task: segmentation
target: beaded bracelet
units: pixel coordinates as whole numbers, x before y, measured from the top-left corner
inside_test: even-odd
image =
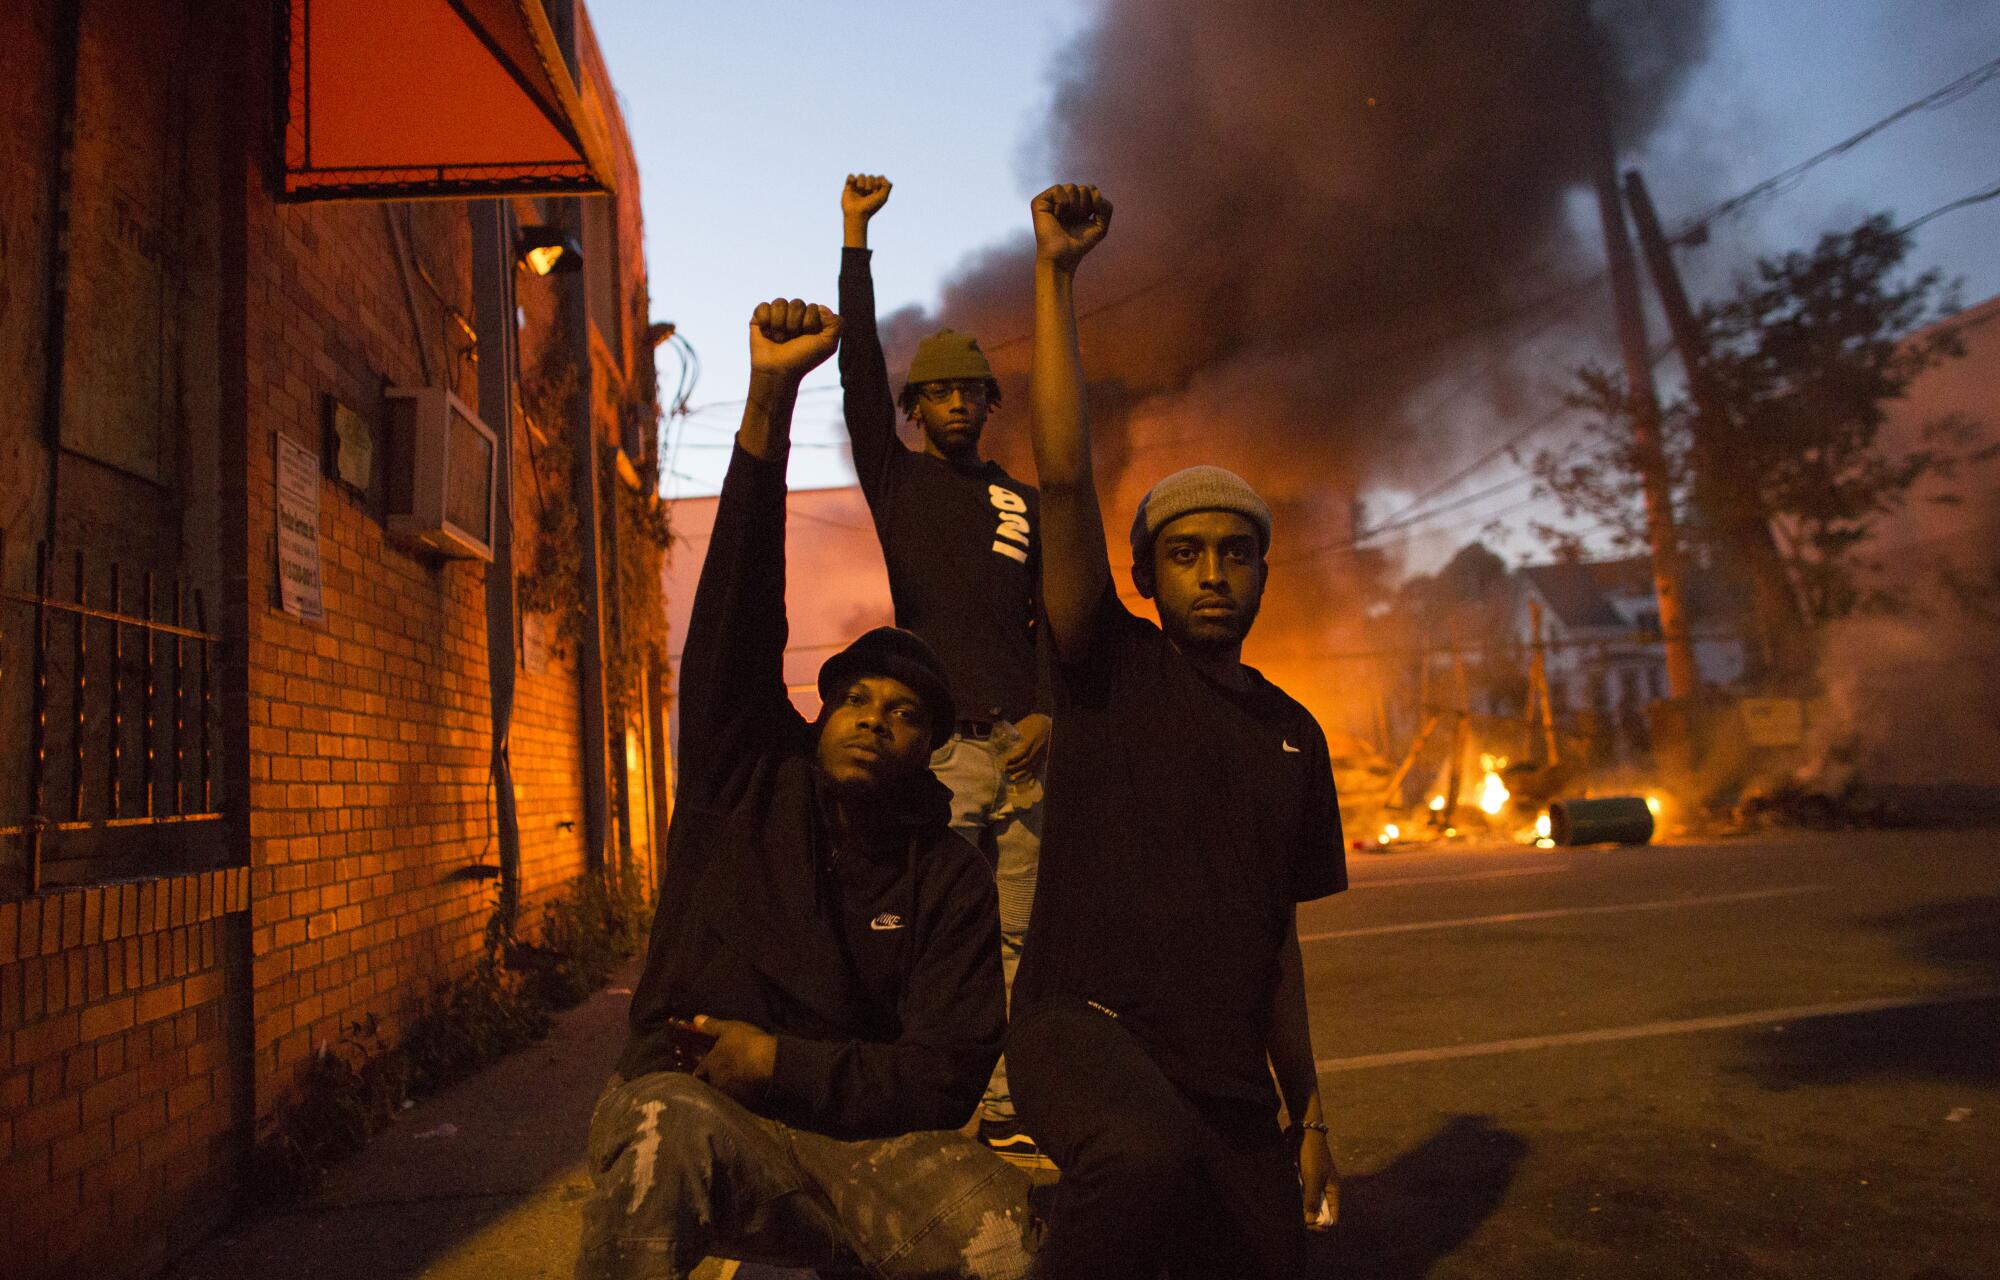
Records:
[[[1291,1127],[1292,1131],[1303,1130],[1310,1130],[1325,1135],[1329,1132],[1328,1126],[1323,1122],[1307,1120],[1302,1120],[1293,1123]]]

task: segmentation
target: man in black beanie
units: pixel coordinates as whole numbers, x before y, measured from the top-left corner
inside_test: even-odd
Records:
[[[624,1052],[591,1120],[588,1149],[595,1194],[586,1204],[578,1277],[685,1277],[709,1253],[796,1266],[844,1265],[894,1277],[1019,1277],[1028,1271],[1027,1176],[955,1131],[975,1109],[1005,1032],[997,915],[990,872],[976,851],[948,827],[949,795],[926,767],[933,744],[951,735],[956,713],[940,661],[919,637],[890,627],[870,631],[825,664],[818,679],[824,710],[811,725],[791,707],[783,676],[785,462],[799,381],[836,347],[840,320],[824,308],[781,299],[758,307],[751,326],[752,384],[695,600],[682,662],[680,776],[662,894]]]
[[[1287,1280],[1303,1273],[1307,1225],[1329,1225],[1339,1197],[1317,1086],[1294,905],[1346,887],[1339,816],[1325,738],[1309,713],[1241,659],[1269,577],[1270,510],[1244,480],[1218,467],[1192,467],[1160,480],[1141,505],[1132,533],[1134,587],[1157,607],[1158,626],[1127,611],[1113,587],[1093,472],[1073,293],[1076,266],[1107,232],[1112,208],[1095,188],[1060,185],[1035,198],[1035,327],[1030,408],[1044,519],[1043,597],[1054,656],[1054,705],[1063,733],[1052,762],[1044,865],[1006,1046],[1022,1122],[1063,1173],[1036,1266],[1045,1280],[1149,1280],[1229,1276]],[[1279,1128],[1279,1092],[1290,1124]]]

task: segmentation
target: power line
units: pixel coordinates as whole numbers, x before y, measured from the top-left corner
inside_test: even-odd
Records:
[[[1809,171],[1824,162],[1843,154],[1910,115],[1952,104],[2000,76],[2000,58],[1996,58],[1941,87],[1901,107],[1834,145],[1681,222],[1670,238],[1680,241],[1718,219],[1729,216],[1758,201],[1778,195],[1797,185]]]
[[[849,448],[846,441],[793,441],[789,446],[790,450],[813,449],[829,450]],[[685,443],[680,447],[688,449],[706,449],[711,450],[732,449],[736,446],[732,441],[702,441]]]
[[[1181,276],[1183,272],[1177,270],[1166,273],[1148,282],[1106,301],[1077,313],[1075,319],[1079,322],[1115,308],[1162,287]],[[1031,330],[991,344],[985,344],[983,349],[989,353],[1017,345],[1030,339],[1033,335]]]
[[[1537,472],[1524,471],[1403,520],[1379,525],[1355,536],[1361,540],[1371,540],[1383,534],[1417,525],[1538,478]],[[1584,444],[1580,443],[1554,458],[1558,462],[1566,462],[1583,449]],[[1596,456],[1607,456],[1616,449],[1605,449]]]
[[[1954,103],[2000,76],[2000,57],[1907,104],[1846,139],[1683,221],[1673,238],[1679,241],[1695,228],[1731,214],[1756,201],[1782,194],[1814,167],[1849,150],[1910,115]],[[1514,448],[1522,439],[1549,424],[1553,414],[1486,453],[1476,461],[1425,489],[1373,533],[1393,526],[1430,497],[1447,490]],[[2000,184],[1932,209],[1898,229],[1904,234],[1952,211],[2000,198]],[[1608,272],[1600,271],[1521,309],[1525,314],[1572,293],[1579,293],[1603,280]],[[1476,381],[1474,373],[1455,386],[1433,408],[1448,403]],[[1567,308],[1509,345],[1530,341],[1569,309]]]
[[[794,517],[815,523],[847,531],[866,534],[871,537],[876,536],[876,529],[871,525],[857,525],[808,512],[787,508],[787,517]]]
[[[1380,524],[1355,535],[1349,543],[1298,552],[1285,559],[1303,559],[1314,555],[1356,550],[1385,533],[1412,526],[1534,478],[1533,473],[1525,473],[1427,511],[1414,511],[1430,496],[1447,489],[1487,465],[1557,419],[1570,406],[1561,406],[1443,481],[1429,487],[1397,513]],[[2000,183],[1937,207],[1904,224],[1898,231],[1906,235],[1939,216],[2000,198]],[[1925,100],[1925,105],[1942,105],[1942,95],[1952,90],[1952,101],[2000,74],[2000,59],[1977,72],[1978,82],[1960,90],[1953,87],[1973,78],[1968,76]],[[1531,498],[1476,518],[1487,521],[1532,503]],[[1877,125],[1885,125],[1910,113],[1915,107],[1900,112]],[[1655,364],[1671,349],[1669,343],[1655,354]],[[1467,521],[1448,526],[1458,528]]]
[[[728,408],[739,408],[748,402],[748,396],[733,399],[710,401],[683,409],[684,414],[693,415]],[[837,384],[817,384],[812,386],[801,387],[797,394],[801,397],[839,391],[843,389]]]
[[[1416,527],[1462,507],[1539,479],[1534,472],[1523,472],[1443,506],[1421,513],[1393,525],[1387,524],[1358,533],[1347,540],[1313,547],[1271,558],[1271,563],[1293,563],[1314,558],[1360,552],[1385,534],[1400,532],[1406,539]],[[1531,495],[1490,511],[1473,513],[1469,516],[1423,530],[1427,533],[1436,533],[1492,521],[1533,504],[1541,499],[1540,493]],[[1619,446],[1614,444],[1594,452],[1593,457],[1604,458],[1614,453]],[[1567,461],[1585,446],[1580,442],[1560,458]]]
[[[1786,191],[1814,167],[1849,150],[1913,113],[1950,105],[2000,76],[2000,58],[1995,59],[1920,98],[1907,104],[1846,139],[1683,221],[1672,237],[1678,241],[1697,227],[1734,213],[1748,205]],[[1185,273],[1177,268],[1077,314],[1078,322],[1118,307],[1164,286]],[[989,353],[1026,342],[1032,335],[1032,330],[984,346]],[[1607,273],[1601,272],[1573,286],[1579,288],[1597,283]],[[1537,309],[1532,303],[1525,311]]]
[[[1427,501],[1437,494],[1446,491],[1520,445],[1528,438],[1551,425],[1571,409],[1567,404],[1557,406],[1474,461],[1443,480],[1431,485],[1378,525],[1371,529],[1370,533],[1380,532],[1404,522]]]
[[[1958,199],[1933,209],[1898,228],[1899,234],[1908,234],[1934,219],[1954,211],[1995,199],[2000,197],[2000,185],[1995,185],[1984,190]]]

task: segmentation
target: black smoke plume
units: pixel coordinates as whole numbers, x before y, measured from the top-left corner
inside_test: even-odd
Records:
[[[1080,308],[1104,307],[1082,326],[1100,470],[1114,549],[1143,489],[1162,474],[1200,460],[1233,467],[1266,492],[1279,512],[1273,594],[1257,639],[1262,654],[1322,652],[1354,610],[1351,497],[1367,479],[1417,478],[1474,446],[1425,416],[1418,391],[1495,359],[1525,324],[1546,322],[1521,308],[1600,262],[1598,241],[1574,229],[1564,207],[1587,182],[1590,46],[1578,0],[1412,3],[1408,0],[1111,0],[1060,63],[1044,134],[1029,143],[1027,170],[1041,177],[1097,183],[1117,204],[1111,238],[1081,270]],[[992,451],[1013,469],[1032,475],[1024,417],[1030,265],[1025,198],[1021,239],[980,252],[944,289],[938,313],[898,312],[885,327],[894,368],[923,334],[945,323],[980,334],[1007,384],[1008,404],[991,434]],[[1636,149],[1659,123],[1685,73],[1706,54],[1711,24],[1708,0],[1601,0],[1593,6],[1615,131],[1623,148]],[[1497,421],[1522,407],[1520,372],[1501,358],[1478,388]],[[1592,297],[1581,316],[1607,326],[1608,306]]]

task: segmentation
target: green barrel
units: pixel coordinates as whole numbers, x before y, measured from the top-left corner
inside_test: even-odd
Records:
[[[1560,800],[1552,803],[1549,810],[1552,839],[1557,846],[1573,846],[1608,843],[1625,845],[1649,843],[1654,833],[1653,814],[1642,796],[1617,796],[1587,799]]]

